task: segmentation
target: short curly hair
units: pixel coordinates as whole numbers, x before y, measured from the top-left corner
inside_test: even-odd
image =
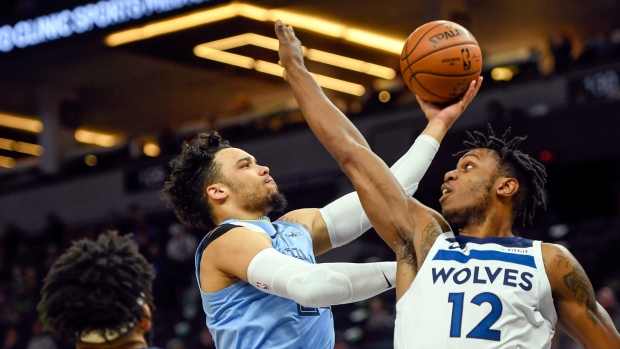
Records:
[[[210,204],[206,198],[205,187],[222,180],[220,165],[214,161],[215,154],[220,150],[231,147],[228,141],[222,138],[216,131],[206,133],[200,133],[194,138],[183,143],[181,153],[170,162],[172,172],[161,193],[163,198],[174,211],[178,219],[184,223],[196,227],[206,228],[214,226]]]
[[[481,148],[486,148],[495,151],[498,157],[498,174],[504,176],[512,177],[516,178],[520,185],[520,189],[514,197],[514,207],[515,217],[521,216],[524,227],[528,222],[531,226],[535,212],[538,207],[545,209],[544,194],[543,189],[546,183],[546,172],[545,168],[541,163],[516,148],[528,137],[515,137],[510,140],[506,139],[510,129],[509,127],[501,137],[497,137],[490,124],[487,126],[487,136],[476,130],[473,134],[467,131],[469,140],[463,142],[467,148],[453,155],[460,156],[474,149]]]
[[[134,324],[143,318],[150,318],[141,305],[146,304],[153,310],[152,283],[155,276],[154,269],[139,252],[131,234],[121,236],[114,230],[100,235],[96,241],[82,239],[73,243],[52,266],[45,278],[41,293],[42,297],[37,307],[42,316],[44,323],[55,333],[64,338],[77,338],[86,332],[94,331],[105,337],[104,331],[121,334],[126,330],[129,324]]]

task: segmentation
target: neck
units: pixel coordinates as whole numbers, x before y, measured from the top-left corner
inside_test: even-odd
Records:
[[[458,231],[460,235],[482,238],[495,237],[514,237],[512,230],[513,220],[501,215],[495,215],[492,213],[486,214],[486,219],[482,222],[473,224],[469,223],[467,224]]]
[[[217,219],[216,224],[221,224],[224,220],[232,218],[243,220],[254,220],[267,215],[269,212],[257,211],[250,211],[238,209],[222,209],[216,215]]]
[[[87,343],[78,341],[76,344],[76,349],[140,349],[149,347],[143,335],[139,335],[135,334],[122,337],[110,343]]]

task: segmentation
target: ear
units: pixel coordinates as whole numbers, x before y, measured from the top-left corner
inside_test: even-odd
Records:
[[[214,200],[222,200],[226,198],[227,198],[228,194],[224,186],[220,183],[216,184],[214,184],[207,187],[205,190],[208,197]]]
[[[515,177],[514,178],[502,177],[499,181],[499,186],[497,190],[497,194],[500,196],[509,197],[515,195],[519,188],[519,184]]]
[[[147,317],[143,317],[138,323],[136,327],[140,332],[145,333],[151,328],[152,324],[152,313],[150,308],[147,304],[143,304],[143,309]]]

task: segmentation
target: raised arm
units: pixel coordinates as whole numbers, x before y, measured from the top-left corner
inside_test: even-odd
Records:
[[[352,181],[364,208],[375,228],[392,249],[395,249],[399,236],[398,231],[402,229],[413,230],[413,222],[408,209],[409,201],[406,193],[382,160],[373,153],[364,138],[355,127],[328,99],[305,67],[300,43],[292,29],[277,21],[276,31],[280,44],[280,63],[285,69],[284,77],[290,84],[308,124],[317,137]],[[439,142],[456,119],[478,91],[479,84],[472,83],[466,95],[460,102],[443,109],[423,101],[419,101],[430,122],[422,134],[430,136]],[[390,215],[384,214],[389,209]]]
[[[370,229],[372,226],[362,207],[360,200],[356,192],[351,192],[330,203],[321,209],[300,209],[289,212],[279,219],[282,220],[305,225],[311,233],[313,241],[314,252],[317,256],[333,248],[342,246],[354,240]],[[421,134],[410,148],[390,169],[408,196],[412,196],[417,189],[420,181],[428,169],[439,148],[439,142],[433,137]]]
[[[614,325],[608,313],[596,300],[594,291],[589,279],[581,265],[567,249],[559,245],[543,244],[543,255],[546,270],[550,283],[560,324],[570,336],[584,348],[588,349],[592,348],[620,348],[620,335]]]

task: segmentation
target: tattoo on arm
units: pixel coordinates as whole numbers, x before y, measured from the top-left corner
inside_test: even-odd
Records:
[[[305,224],[299,222],[293,219],[286,217],[281,217],[279,220],[283,221],[300,225],[304,227],[311,236],[312,234],[312,232],[309,227]]]
[[[420,248],[421,254],[421,263],[423,263],[429,253],[431,248],[436,240],[436,239],[441,233],[441,231],[435,223],[429,223],[425,228],[423,232],[423,236]]]
[[[593,288],[582,266],[577,261],[573,262],[563,256],[559,256],[558,266],[564,264],[564,267],[568,267],[572,265],[572,271],[571,271],[563,276],[563,280],[566,287],[573,293],[579,305],[585,305],[588,318],[589,318],[594,325],[599,325],[598,312],[598,308]]]

